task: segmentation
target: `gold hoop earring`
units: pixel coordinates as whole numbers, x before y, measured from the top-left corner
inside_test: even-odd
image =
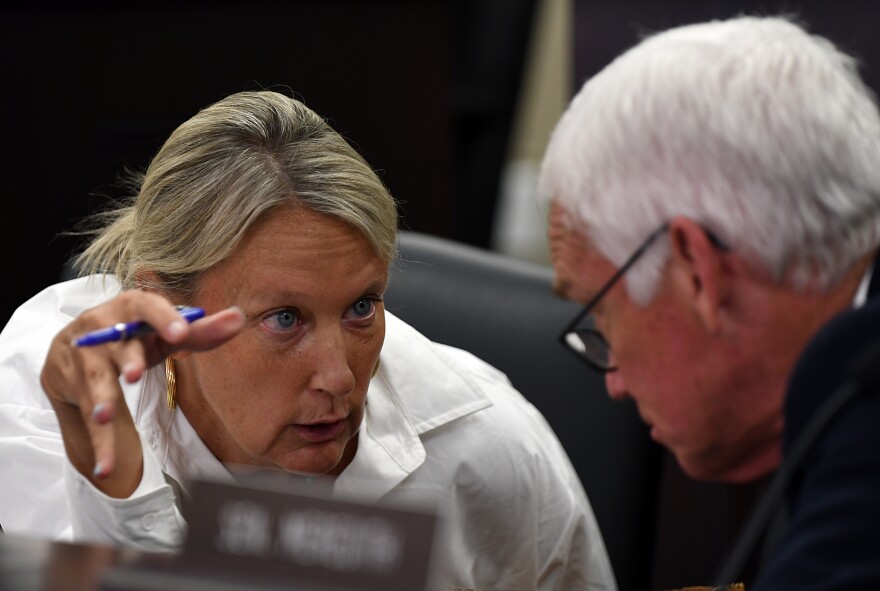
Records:
[[[176,378],[175,374],[174,361],[172,357],[168,356],[165,361],[166,389],[166,400],[167,406],[170,411],[174,410],[176,406]]]

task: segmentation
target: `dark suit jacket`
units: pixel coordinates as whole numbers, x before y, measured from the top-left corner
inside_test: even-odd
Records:
[[[795,473],[786,497],[790,524],[770,559],[747,591],[880,590],[880,362],[867,371],[866,386],[838,411],[817,438]],[[785,455],[789,454],[793,442],[822,403],[845,381],[851,377],[853,361],[866,351],[880,345],[880,293],[880,268],[876,268],[868,301],[864,307],[842,313],[821,329],[802,354],[790,381],[785,404]]]

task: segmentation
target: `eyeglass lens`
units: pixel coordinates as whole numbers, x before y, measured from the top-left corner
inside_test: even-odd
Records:
[[[589,361],[601,368],[610,368],[610,350],[606,342],[599,332],[590,329],[574,332],[570,332],[565,335],[565,339],[570,348],[576,351]]]

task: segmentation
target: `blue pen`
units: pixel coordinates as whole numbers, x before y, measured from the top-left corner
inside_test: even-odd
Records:
[[[89,347],[146,335],[154,332],[154,328],[145,322],[140,321],[125,323],[119,323],[113,326],[88,333],[74,340],[72,344],[76,347]],[[190,323],[205,316],[205,311],[201,308],[181,306],[176,306],[183,319]]]

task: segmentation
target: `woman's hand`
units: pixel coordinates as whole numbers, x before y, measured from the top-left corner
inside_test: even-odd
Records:
[[[41,374],[41,383],[58,417],[66,451],[73,465],[107,495],[119,498],[128,497],[137,487],[142,477],[143,461],[139,436],[123,397],[119,376],[129,383],[138,381],[147,369],[160,362],[168,355],[179,350],[200,351],[219,346],[237,334],[244,324],[244,316],[237,307],[224,310],[190,324],[183,320],[170,302],[160,295],[139,290],[129,290],[103,304],[85,311],[54,337]],[[131,321],[145,321],[155,329],[154,333],[143,337],[90,347],[77,347],[72,344],[74,339],[88,332]]]

